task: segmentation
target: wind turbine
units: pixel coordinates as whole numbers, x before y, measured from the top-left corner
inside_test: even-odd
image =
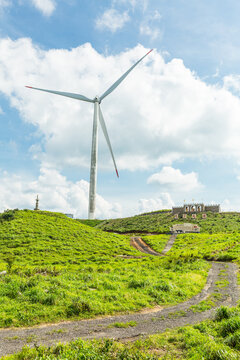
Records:
[[[115,169],[118,178],[119,176],[111,145],[106,126],[100,106],[102,100],[118,87],[118,86],[137,65],[154,49],[152,49],[141,58],[127,71],[109,88],[99,97],[97,95],[93,100],[87,97],[79,94],[64,92],[49,90],[26,86],[28,88],[42,91],[63,96],[71,98],[78,100],[94,103],[93,129],[92,138],[91,162],[90,175],[89,203],[89,207],[88,218],[93,220],[95,216],[96,192],[97,170],[98,144],[98,121],[100,122],[102,129],[104,135],[110,151]]]

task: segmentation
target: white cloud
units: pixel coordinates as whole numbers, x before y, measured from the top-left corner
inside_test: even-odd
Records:
[[[54,12],[56,8],[56,4],[55,0],[31,0],[32,4],[40,11],[42,12],[44,16],[51,16],[53,12]]]
[[[159,23],[161,19],[161,17],[160,13],[156,10],[156,11],[150,14],[144,19],[140,25],[139,30],[140,34],[148,37],[153,41],[162,37],[162,30],[161,32]]]
[[[4,114],[4,112],[2,108],[1,107],[0,105],[0,115]]]
[[[240,95],[240,75],[227,75],[229,76],[225,76],[223,80],[224,82],[224,87],[228,90],[232,92],[233,94]]]
[[[107,29],[111,31],[111,32],[115,32],[120,29],[124,27],[124,26],[130,19],[130,18],[127,11],[125,11],[122,13],[119,11],[113,8],[109,9],[107,9],[96,21],[96,26],[97,28],[102,30]]]
[[[198,182],[198,175],[194,172],[189,173],[187,174],[183,174],[179,169],[175,169],[171,167],[167,166],[164,166],[161,171],[150,176],[147,181],[148,184],[158,184],[162,186],[166,186],[168,189],[180,191],[190,191],[194,190],[199,189],[203,186]]]
[[[0,212],[6,209],[19,208],[34,208],[36,195],[38,194],[40,200],[39,205],[39,209],[73,214],[78,218],[85,218],[88,212],[88,195],[89,183],[83,180],[74,183],[68,180],[55,169],[41,168],[39,178],[30,181],[27,177],[11,174],[4,172],[1,173],[0,193]],[[96,205],[96,218],[106,218],[121,217],[121,208],[119,204],[111,204],[102,197],[97,194]]]
[[[141,213],[149,212],[158,210],[167,209],[171,209],[174,204],[174,203],[169,193],[160,193],[159,196],[153,199],[140,199],[138,203],[138,212]]]
[[[186,67],[180,59],[174,59],[166,63],[162,55],[155,50],[130,74],[118,88],[103,101],[102,108],[119,170],[155,169],[160,165],[170,165],[176,160],[189,158],[216,157],[231,156],[240,159],[240,100],[224,87],[207,85]],[[9,100],[12,106],[17,109],[24,120],[36,126],[43,139],[42,145],[36,144],[32,148],[38,150],[33,154],[44,164],[58,168],[69,166],[89,166],[89,158],[91,139],[93,108],[92,104],[48,94],[24,88],[24,85],[80,93],[92,98],[97,94],[101,94],[135,62],[148,51],[140,45],[134,48],[113,56],[105,56],[95,51],[89,43],[70,50],[41,50],[28,39],[0,39],[0,90]],[[100,129],[99,148],[100,160],[98,166],[113,169],[111,158]]]
[[[161,36],[162,34],[160,30],[156,28],[151,28],[149,25],[145,24],[141,24],[139,30],[141,35],[148,36],[152,41],[155,40]]]

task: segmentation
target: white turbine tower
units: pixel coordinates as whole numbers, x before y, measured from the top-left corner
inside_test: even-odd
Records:
[[[92,138],[91,164],[90,175],[89,203],[89,208],[88,219],[94,219],[95,215],[96,193],[97,169],[98,143],[98,121],[100,122],[104,135],[110,151],[116,172],[117,176],[119,177],[117,168],[112,149],[106,126],[101,110],[100,105],[103,99],[107,96],[118,87],[118,86],[135,67],[150,53],[153,49],[145,55],[139,60],[127,71],[107,90],[99,97],[97,95],[94,99],[90,99],[82,95],[78,94],[49,90],[43,89],[27,86],[25,87],[46,92],[63,96],[92,103],[94,103],[93,131]]]

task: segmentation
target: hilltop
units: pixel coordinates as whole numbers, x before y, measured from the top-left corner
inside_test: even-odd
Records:
[[[207,218],[202,220],[202,214],[197,214],[197,219],[192,219],[189,215],[187,219],[178,218],[180,219],[175,219],[170,210],[162,210],[164,211],[153,213],[149,213],[126,218],[114,219],[106,220],[97,224],[96,227],[105,231],[109,231],[121,233],[135,232],[144,233],[157,233],[162,234],[169,233],[170,227],[174,224],[188,222],[199,225],[201,229],[201,232],[210,233],[218,233],[220,232],[231,233],[240,231],[240,213],[234,212],[225,212],[219,213],[207,212]]]

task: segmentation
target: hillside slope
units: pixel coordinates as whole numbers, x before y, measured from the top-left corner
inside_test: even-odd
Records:
[[[86,226],[75,220],[69,218],[62,214],[40,211],[23,210],[14,212],[14,219],[7,221],[3,221],[0,225],[0,271],[5,259],[12,253],[15,265],[22,265],[27,263],[29,265],[59,265],[68,263],[73,264],[77,264],[90,257],[97,254],[102,257],[106,256],[125,255],[136,255],[137,253],[130,245],[127,237],[111,234]]]
[[[231,233],[240,231],[240,213],[217,213],[207,212],[207,219],[202,219],[202,214],[198,214],[196,219],[192,219],[189,215],[187,219],[180,218],[175,220],[170,211],[163,211],[159,213],[152,213],[125,218],[106,220],[97,225],[97,228],[107,231],[112,231],[121,233],[132,232],[136,232],[169,233],[171,225],[186,222],[188,222],[196,224],[200,226],[201,232],[212,233],[227,232]]]
[[[180,266],[170,259],[156,258],[140,253],[130,246],[130,237],[123,235],[109,234],[82,224],[78,221],[68,218],[62,214],[47,212],[38,212],[26,210],[6,213],[0,215],[0,327],[31,325],[46,322],[55,322],[60,320],[89,318],[99,315],[133,311],[146,307],[179,303],[197,294],[204,286],[209,268],[209,264],[201,259],[186,261]],[[161,239],[162,246],[167,242],[167,237]]]

